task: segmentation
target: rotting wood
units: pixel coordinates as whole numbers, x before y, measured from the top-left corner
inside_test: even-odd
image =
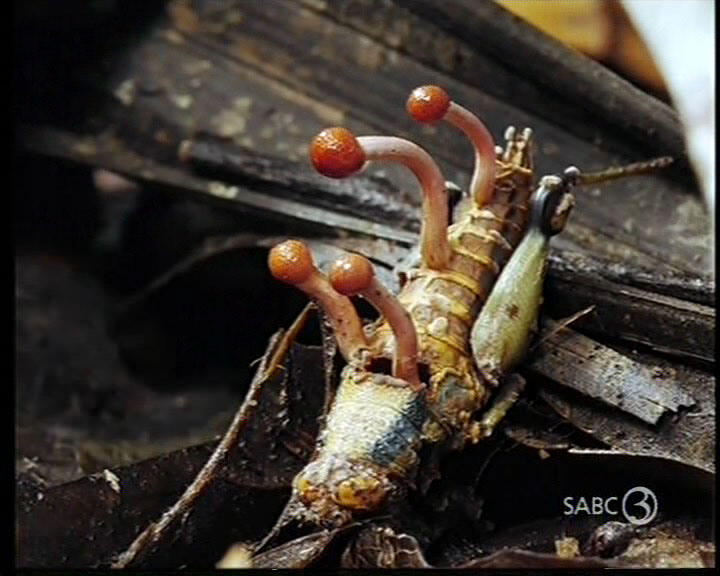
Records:
[[[406,116],[402,106],[411,88],[430,82],[442,84],[454,99],[479,111],[493,133],[500,135],[507,125],[531,126],[538,136],[536,163],[542,173],[560,171],[572,163],[585,170],[596,170],[610,165],[640,160],[641,147],[620,152],[609,147],[602,137],[593,142],[576,137],[545,120],[527,113],[520,102],[512,105],[422,64],[330,20],[284,0],[274,0],[261,6],[243,5],[241,23],[225,27],[222,36],[200,32],[186,37],[187,42],[226,55],[239,64],[283,84],[290,90],[324,102],[345,112],[346,124],[353,130],[356,123],[413,139],[424,147],[438,160],[449,178],[462,180],[469,170],[472,157],[464,141],[440,127],[415,126]],[[601,195],[587,194],[578,199],[579,207],[572,221],[603,231],[603,239],[592,247],[601,253],[607,237],[647,253],[654,260],[686,272],[705,273],[708,250],[697,248],[708,244],[709,223],[700,199],[686,193],[690,188],[659,175],[603,185]],[[700,212],[698,217],[682,220],[684,211]],[[666,233],[668,227],[676,228],[678,241]],[[371,64],[367,62],[367,51],[377,55]],[[218,13],[213,17],[221,22],[223,16]]]
[[[212,204],[255,214],[311,227],[317,232],[336,233],[341,230],[398,241],[409,245],[415,241],[416,234],[337,212],[313,207],[307,204],[255,191],[246,186],[229,184],[192,175],[182,168],[160,164],[139,156],[114,138],[84,138],[65,132],[49,129],[29,129],[21,138],[24,145],[38,154],[61,159],[89,167],[101,167],[118,173],[134,180],[144,186],[167,190],[185,196],[193,197]]]
[[[664,103],[651,97],[603,66],[564,46],[493,2],[478,3],[470,0],[459,0],[450,4],[439,3],[432,0],[419,0],[406,5],[407,9],[453,37],[464,41],[496,59],[518,74],[530,79],[560,101],[579,104],[595,118],[622,131],[653,154],[670,154],[682,159],[686,150],[682,127],[677,113]],[[563,106],[556,106],[556,110],[562,110]]]
[[[202,174],[224,178],[231,182],[252,183],[260,190],[284,190],[293,197],[311,204],[331,209],[350,210],[355,214],[374,220],[392,224],[400,228],[417,231],[419,225],[416,204],[398,200],[399,193],[392,184],[378,179],[361,178],[333,181],[320,177],[306,166],[290,164],[277,158],[263,156],[220,142],[187,140],[180,147],[181,158]],[[597,275],[612,281],[631,285],[651,291],[707,305],[714,304],[714,281],[671,272],[663,274],[641,270],[626,263],[611,264],[606,261],[602,262],[585,252],[554,250],[551,266],[559,270],[585,270],[588,275]]]
[[[594,312],[580,319],[576,326],[592,334],[602,334],[611,339],[623,340],[649,347],[656,351],[713,364],[715,360],[715,311],[712,307],[609,281],[583,269],[553,263],[548,274],[545,303],[549,312],[556,317],[571,314],[590,305],[595,304]]]
[[[117,139],[97,137],[84,138],[70,133],[49,129],[21,131],[21,142],[29,151],[89,166],[105,168],[127,176],[146,186],[157,187],[214,204],[251,212],[261,217],[289,222],[314,234],[323,233],[334,235],[339,230],[391,240],[408,247],[417,243],[417,233],[374,222],[280,197],[281,189],[277,183],[271,195],[253,190],[250,184],[225,184],[191,174],[180,168],[159,164],[130,151]],[[597,305],[593,314],[581,320],[579,326],[596,334],[640,344],[678,357],[714,363],[714,311],[711,307],[604,280],[584,271],[582,264],[575,269],[568,262],[561,267],[552,261],[548,276],[546,304],[553,315],[560,316],[568,315],[593,304]],[[375,179],[367,179],[363,184],[376,188],[382,193],[387,193],[387,187]],[[256,171],[251,178],[259,178],[262,174]],[[297,171],[296,178],[301,179],[302,171]]]
[[[681,406],[692,407],[696,401],[677,383],[675,370],[646,366],[568,328],[564,328],[541,343],[536,357],[530,361],[528,368],[552,380],[571,387],[589,397],[598,399],[637,417],[650,424],[656,424],[662,415],[669,411],[677,413]],[[557,324],[547,319],[542,330],[553,330]]]
[[[715,280],[682,274],[662,273],[651,270],[637,267],[625,262],[610,262],[606,260],[600,260],[585,252],[563,249],[555,246],[550,257],[550,267],[556,277],[561,277],[565,274],[573,274],[581,270],[588,277],[602,278],[615,284],[622,284],[645,290],[649,292],[660,294],[708,306],[714,306],[715,300]]]
[[[616,450],[674,459],[713,472],[715,467],[715,379],[711,373],[667,361],[648,354],[631,355],[623,351],[627,355],[642,363],[658,367],[660,371],[674,374],[673,381],[695,400],[693,408],[683,408],[678,413],[662,416],[656,425],[650,425],[618,409],[575,393],[558,388],[556,384],[542,381],[538,376],[537,382],[540,386],[540,396],[562,417],[580,429]]]
[[[619,162],[640,160],[643,153],[634,147],[621,153],[613,148],[606,135],[586,139],[575,137],[536,115],[525,113],[523,103],[493,98],[464,81],[417,62],[415,57],[387,47],[326,15],[288,2],[242,3],[227,2],[208,8],[193,4],[188,9],[198,11],[201,26],[174,30],[172,18],[162,18],[146,33],[127,46],[101,87],[91,83],[66,89],[105,93],[86,114],[93,126],[106,125],[134,148],[145,151],[151,140],[174,140],[173,148],[182,139],[204,132],[286,158],[304,157],[308,140],[324,125],[341,123],[360,133],[379,130],[411,137],[439,158],[448,176],[462,184],[473,159],[463,139],[439,127],[415,126],[401,110],[409,89],[429,81],[443,84],[455,99],[480,112],[497,135],[509,124],[533,126],[540,141],[536,160],[541,173],[560,170],[571,162],[588,171]],[[635,263],[660,271],[681,271],[705,276],[709,268],[709,220],[699,199],[686,193],[693,187],[656,176],[603,187],[602,195],[591,193],[582,198],[565,236],[588,239],[578,246],[598,256],[617,254],[619,260],[648,253]],[[128,103],[120,102],[114,93],[126,80],[136,85],[136,96]],[[90,69],[73,78],[100,78],[98,70]],[[602,231],[596,242],[587,237],[586,230]],[[377,54],[377,66],[367,60],[367,52]],[[517,71],[508,70],[508,78],[518,78]],[[142,146],[136,146],[141,134],[147,136]],[[51,120],[62,126],[64,117]],[[611,125],[614,118],[601,119]]]
[[[607,102],[600,100],[594,109],[589,112],[581,95],[587,90],[607,92],[607,85],[602,84],[607,75],[607,70],[598,76],[592,72],[600,66],[562,46],[555,46],[551,55],[562,54],[578,62],[576,67],[584,85],[569,80],[563,90],[557,90],[553,84],[543,84],[534,76],[528,77],[513,70],[514,62],[507,62],[506,53],[513,54],[513,45],[502,38],[503,29],[512,18],[505,15],[504,22],[477,22],[484,30],[473,29],[478,41],[469,42],[454,35],[453,31],[430,18],[423,17],[422,10],[391,0],[335,0],[331,2],[303,0],[303,5],[383,44],[498,98],[548,120],[589,141],[601,139],[613,149],[637,150],[638,145],[650,155],[661,152],[662,142],[682,143],[682,128],[677,114],[661,103],[648,107],[645,95],[637,92],[624,96],[632,104],[620,114],[607,115]],[[512,20],[512,26],[528,33],[520,35],[523,42],[548,44],[552,42],[522,20]],[[496,29],[493,44],[507,42],[506,52],[496,57],[486,49],[484,31],[490,28]],[[654,123],[655,108],[661,110],[668,120],[656,129],[665,132],[665,137],[658,140],[649,136],[647,127]],[[486,7],[472,6],[476,14],[480,9],[484,13],[503,10],[494,6]],[[664,150],[680,157],[686,153],[682,148]],[[538,79],[546,83],[546,75]]]
[[[480,113],[497,135],[509,124],[533,126],[538,136],[537,163],[540,173],[559,171],[571,162],[586,170],[643,158],[636,148],[619,153],[603,135],[593,140],[579,138],[524,110],[521,102],[513,104],[496,98],[368,38],[317,13],[286,2],[271,2],[261,5],[227,3],[200,15],[207,26],[181,33],[164,28],[169,22],[163,21],[127,49],[127,54],[103,87],[107,94],[92,111],[94,126],[105,124],[133,148],[149,154],[154,140],[179,140],[204,133],[290,159],[305,157],[308,140],[326,124],[343,124],[359,133],[388,132],[412,138],[438,158],[448,178],[464,183],[473,158],[462,138],[443,127],[417,126],[405,116],[402,105],[411,87],[431,81],[443,84],[454,98]],[[577,246],[598,256],[617,255],[621,261],[637,255],[636,264],[659,270],[708,274],[709,220],[699,199],[688,193],[693,187],[661,177],[646,177],[602,187],[602,195],[592,192],[578,199],[579,207],[568,228],[566,238],[581,239]],[[126,80],[135,82],[138,94],[128,106],[112,94]],[[378,54],[378,67],[369,66],[365,55],[368,51]],[[400,180],[400,190],[415,190],[412,182]],[[597,239],[587,236],[587,231],[602,232]]]
[[[418,213],[415,206],[398,200],[399,191],[386,184],[381,186],[367,178],[333,181],[321,176],[305,164],[294,164],[250,153],[238,153],[238,150],[218,142],[185,140],[181,145],[179,153],[181,159],[203,174],[233,182],[252,184],[259,191],[276,191],[280,189],[297,200],[320,207],[348,212],[375,221],[381,221],[406,230],[419,231]]]

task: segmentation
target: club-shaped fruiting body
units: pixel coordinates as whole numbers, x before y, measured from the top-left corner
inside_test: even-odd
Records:
[[[443,119],[463,131],[473,145],[475,152],[475,164],[470,186],[470,193],[473,197],[477,205],[481,206],[487,203],[492,195],[495,173],[495,164],[496,152],[494,140],[488,129],[478,117],[460,105],[452,101],[444,90],[438,86],[429,85],[419,87],[412,91],[406,103],[406,108],[409,114],[417,121],[423,123],[433,123]]]
[[[313,139],[310,149],[310,154],[313,165],[320,173],[333,178],[341,178],[346,177],[360,170],[368,160],[400,163],[409,168],[420,182],[423,194],[423,211],[421,233],[421,255],[424,265],[431,269],[440,270],[447,268],[450,252],[447,237],[448,215],[448,205],[444,178],[437,165],[426,151],[410,141],[401,138],[386,136],[366,136],[357,138],[349,131],[343,128],[333,127],[322,131]]]
[[[413,270],[396,298],[378,283],[369,260],[349,253],[334,263],[329,272],[329,286],[337,295],[361,295],[380,311],[380,318],[364,327],[368,352],[361,361],[345,367],[313,459],[294,480],[292,497],[283,519],[302,519],[321,525],[340,526],[359,514],[377,511],[394,494],[399,494],[414,482],[422,442],[446,442],[448,448],[458,448],[471,439],[472,415],[485,405],[490,389],[474,367],[469,346],[470,328],[496,277],[525,231],[532,178],[528,148],[529,133],[514,135],[497,159],[494,144],[478,120],[449,100],[443,92],[431,91],[428,110],[418,112],[420,100],[413,99],[415,114],[426,121],[454,119],[476,145],[475,203],[450,227],[445,181],[438,167],[423,149],[409,141],[394,137],[356,136],[344,128],[326,128],[313,141],[310,148],[311,163],[320,173],[337,179],[353,175],[371,161],[401,162],[417,176],[423,192],[420,268]],[[307,289],[307,280],[302,273],[293,281],[300,289]],[[496,161],[501,170],[493,177]]]
[[[370,302],[386,320],[392,329],[395,341],[395,348],[393,356],[392,376],[406,382],[419,389],[421,385],[417,364],[417,336],[411,317],[395,297],[376,279],[372,265],[366,258],[358,254],[345,254],[332,264],[329,274],[330,283],[337,291],[348,296],[358,294]]]
[[[423,490],[418,464],[423,444],[442,443],[442,449],[456,449],[487,436],[508,407],[510,395],[501,394],[480,420],[473,419],[485,406],[492,390],[523,356],[541,299],[542,278],[547,260],[548,237],[563,228],[572,204],[572,195],[554,195],[554,202],[532,202],[533,182],[530,129],[507,128],[504,147],[496,147],[483,124],[438,87],[428,86],[415,90],[407,102],[408,111],[420,122],[448,121],[461,129],[474,144],[476,164],[472,182],[472,203],[464,208],[450,227],[443,179],[438,168],[422,148],[399,138],[373,136],[357,138],[345,128],[327,128],[314,139],[309,154],[318,172],[337,179],[352,175],[372,160],[401,161],[417,175],[423,189],[422,263],[410,272],[396,298],[378,284],[370,262],[357,255],[345,255],[332,265],[329,281],[316,270],[305,246],[294,244],[279,245],[269,260],[274,275],[316,297],[335,326],[344,318],[352,318],[353,333],[338,334],[342,354],[358,359],[344,368],[313,458],[294,479],[292,496],[275,529],[296,520],[327,527],[341,527],[365,514],[378,512],[385,504],[413,487]],[[647,169],[651,164],[642,164],[585,176],[572,169],[563,176],[542,178],[535,198],[552,191],[566,192],[565,187]],[[355,310],[344,294],[363,296],[380,311],[381,317],[360,330]],[[531,211],[534,224],[527,230]],[[365,349],[361,356],[352,350]]]
[[[273,247],[269,254],[268,265],[271,272],[274,277],[303,291],[318,302],[330,321],[341,353],[347,362],[354,361],[363,349],[367,349],[367,343],[359,317],[350,300],[333,289],[327,279],[314,265],[310,251],[304,243],[296,240],[288,240]]]

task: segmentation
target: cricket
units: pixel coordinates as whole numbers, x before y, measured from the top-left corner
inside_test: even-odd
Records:
[[[295,478],[289,503],[265,543],[284,525],[291,521],[323,527],[340,527],[383,510],[416,488],[420,447],[428,445],[440,454],[487,438],[521,393],[525,380],[513,371],[522,361],[536,333],[551,237],[561,232],[575,203],[572,189],[580,185],[648,172],[670,164],[669,157],[588,174],[571,165],[560,175],[535,176],[533,165],[533,130],[507,127],[504,146],[498,146],[482,121],[436,86],[422,86],[412,91],[405,108],[416,121],[426,123],[445,121],[461,130],[474,146],[475,162],[470,187],[457,208],[455,221],[451,223],[446,181],[434,160],[419,146],[405,139],[388,136],[355,136],[343,127],[323,129],[313,140],[309,151],[315,170],[330,178],[349,178],[371,162],[403,163],[417,178],[422,194],[422,221],[419,265],[406,273],[399,294],[394,295],[376,280],[371,262],[359,254],[348,253],[336,260],[325,275],[315,267],[310,250],[301,242],[289,239],[271,249],[268,262],[273,277],[299,288],[315,301],[332,327],[345,367],[312,459]],[[379,313],[378,320],[364,325],[350,298],[356,296],[366,299]]]

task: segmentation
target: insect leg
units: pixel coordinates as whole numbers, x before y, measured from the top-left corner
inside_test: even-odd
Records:
[[[554,175],[543,178],[533,197],[531,221],[528,231],[501,273],[493,289],[474,324],[471,333],[471,346],[476,367],[485,380],[496,387],[504,375],[511,371],[524,357],[536,326],[542,299],[542,291],[549,250],[549,238],[563,228],[573,202],[567,181]]]
[[[469,439],[472,443],[476,443],[481,440],[490,436],[495,428],[518,399],[525,386],[525,379],[520,375],[516,373],[512,373],[503,380],[498,394],[493,401],[490,407],[484,413],[481,420],[471,422],[467,434]]]

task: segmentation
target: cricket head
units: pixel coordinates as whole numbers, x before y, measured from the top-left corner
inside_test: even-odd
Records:
[[[570,213],[575,204],[575,199],[572,193],[574,188],[642,174],[651,173],[669,166],[674,160],[669,157],[661,157],[650,160],[616,167],[611,167],[598,172],[581,172],[576,166],[571,166],[565,169],[562,175],[549,175],[542,177],[533,196],[533,204],[531,222],[540,227],[544,234],[551,236],[557,234],[563,230],[566,224]]]

